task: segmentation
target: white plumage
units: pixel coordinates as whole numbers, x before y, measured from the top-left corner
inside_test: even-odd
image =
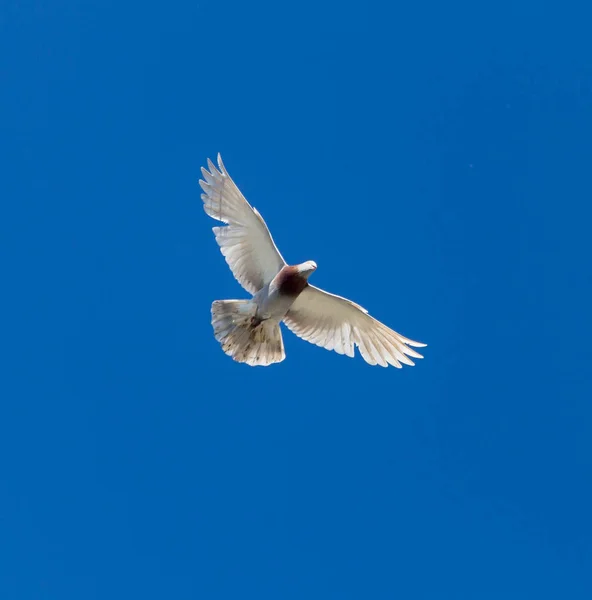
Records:
[[[229,176],[224,166],[220,155],[218,155],[219,172],[208,158],[209,173],[204,167],[202,173],[205,181],[199,181],[204,193],[202,197],[205,212],[211,217],[229,225],[226,227],[214,227],[213,230],[222,253],[236,278],[245,289],[253,295],[269,283],[286,263],[280,254],[262,217],[247,201]]]
[[[400,367],[415,364],[409,357],[423,358],[408,346],[422,347],[426,345],[406,338],[370,316],[365,309],[351,301],[308,284],[308,278],[317,268],[313,261],[290,267],[281,255],[263,219],[256,209],[251,207],[226,171],[220,155],[218,155],[218,170],[208,158],[208,170],[201,168],[204,180],[200,180],[205,212],[211,217],[227,225],[212,228],[222,253],[237,280],[253,297],[249,300],[231,300],[215,301],[212,306],[212,322],[216,339],[220,342],[224,351],[238,361],[253,365],[267,365],[284,360],[285,354],[279,324],[282,320],[290,330],[303,339],[324,348],[352,357],[356,345],[367,364]]]

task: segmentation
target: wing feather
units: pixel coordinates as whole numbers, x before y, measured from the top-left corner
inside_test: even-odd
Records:
[[[401,363],[411,366],[415,364],[407,357],[423,358],[420,354],[408,346],[424,347],[425,344],[413,341],[401,335],[369,315],[365,309],[351,301],[339,296],[331,294],[309,284],[296,300],[284,319],[286,326],[300,337],[309,342],[350,357],[354,357],[354,347],[357,346],[363,359],[371,365],[402,367]]]
[[[275,244],[265,222],[257,210],[249,204],[229,175],[224,166],[220,154],[218,154],[218,169],[209,158],[207,162],[209,171],[202,167],[203,179],[199,183],[203,191],[202,197],[205,212],[211,217],[227,225],[213,228],[217,243],[235,277],[244,288],[253,295],[271,281],[281,268],[286,264]]]

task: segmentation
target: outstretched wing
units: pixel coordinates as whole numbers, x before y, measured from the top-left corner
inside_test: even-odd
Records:
[[[228,225],[213,228],[216,239],[225,258],[235,277],[244,288],[253,295],[271,281],[286,263],[277,248],[263,219],[256,209],[251,207],[225,169],[220,154],[218,154],[218,170],[208,158],[209,171],[202,167],[202,174],[205,180],[199,180],[200,185],[204,192],[201,196],[204,203],[204,210],[211,217]]]
[[[371,317],[365,309],[349,300],[326,292],[310,284],[298,297],[288,312],[284,320],[289,329],[305,340],[327,349],[352,357],[354,356],[354,346],[358,347],[362,356],[367,363],[386,367],[390,365],[401,368],[401,364],[414,365],[409,356],[420,358],[424,357],[407,346],[423,347],[426,345],[408,339]]]

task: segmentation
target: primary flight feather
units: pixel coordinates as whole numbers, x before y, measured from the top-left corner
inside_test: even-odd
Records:
[[[402,364],[415,365],[410,357],[423,358],[409,346],[424,348],[425,344],[413,341],[392,330],[369,315],[365,309],[349,300],[322,290],[308,283],[308,278],[318,267],[313,260],[297,265],[288,265],[280,253],[261,215],[247,201],[226,171],[220,155],[218,155],[218,169],[208,158],[208,169],[202,168],[204,180],[200,180],[205,213],[226,225],[213,227],[216,239],[225,258],[236,279],[253,297],[248,300],[219,300],[212,303],[212,322],[215,336],[225,352],[238,362],[265,366],[282,361],[286,357],[279,323],[283,321],[290,330],[303,339],[327,349],[352,357],[356,345],[367,364],[385,366],[391,365],[401,369]]]

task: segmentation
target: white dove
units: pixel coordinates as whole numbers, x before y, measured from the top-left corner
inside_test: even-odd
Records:
[[[391,365],[401,369],[402,364],[415,365],[409,357],[423,358],[408,346],[423,347],[427,345],[407,339],[370,316],[364,308],[345,298],[331,294],[308,283],[308,279],[318,266],[313,260],[292,266],[288,265],[279,252],[263,219],[257,210],[249,204],[227,172],[218,153],[218,170],[208,158],[208,170],[201,168],[205,181],[200,180],[205,212],[211,217],[228,225],[213,227],[216,239],[225,258],[236,279],[253,296],[248,300],[218,300],[213,302],[211,310],[214,333],[224,352],[238,362],[265,366],[282,361],[286,357],[279,323],[283,321],[290,330],[305,340],[353,358],[356,345],[367,364],[385,366]]]

